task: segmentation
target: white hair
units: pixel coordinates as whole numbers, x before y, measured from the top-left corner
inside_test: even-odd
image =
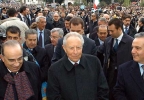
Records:
[[[39,22],[40,20],[40,18],[42,18],[46,20],[46,17],[42,16],[38,16],[37,18],[36,16],[36,22]]]

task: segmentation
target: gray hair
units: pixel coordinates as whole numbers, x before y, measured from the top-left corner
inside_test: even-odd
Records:
[[[63,37],[64,33],[64,31],[60,28],[54,28],[50,31],[51,33],[58,32],[59,34],[59,36]]]
[[[63,45],[67,44],[66,43],[68,38],[71,37],[76,37],[80,38],[80,39],[82,43],[82,46],[84,44],[84,40],[82,36],[83,35],[78,34],[80,33],[74,32],[69,32],[71,33],[67,33],[64,38],[63,41]]]
[[[106,24],[107,22],[106,18],[102,17],[101,18],[100,17],[98,21],[104,21]]]
[[[27,36],[31,34],[36,34],[37,36],[37,31],[34,29],[29,29],[25,31],[25,38],[29,37]]]
[[[13,47],[19,46],[21,49],[22,51],[22,46],[21,45],[18,41],[14,40],[9,40],[5,42],[1,45],[1,54],[4,55],[4,49],[6,46]]]
[[[144,37],[144,32],[141,32],[136,34],[135,33],[134,38],[139,38]]]
[[[36,16],[36,22],[39,22],[41,18],[42,18],[46,20],[46,17],[42,16],[38,16],[37,18]]]

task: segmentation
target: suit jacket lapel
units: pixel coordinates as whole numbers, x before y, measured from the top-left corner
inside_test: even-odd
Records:
[[[131,75],[133,79],[140,89],[144,92],[144,80],[143,80],[141,75],[140,72],[139,66],[138,63],[135,62],[131,65],[133,65],[131,71]]]

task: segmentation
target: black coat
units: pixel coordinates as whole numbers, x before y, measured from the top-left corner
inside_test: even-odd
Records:
[[[69,30],[64,27],[63,29],[64,35],[64,36],[71,31],[69,31]]]
[[[135,37],[134,36],[137,32],[135,28],[131,25],[130,26],[127,34],[131,36],[131,37]],[[124,33],[124,30],[123,31]]]
[[[49,56],[50,62],[53,56],[54,50],[54,45],[50,44],[46,44],[48,45],[45,45],[45,49],[47,54]]]
[[[49,83],[47,92],[48,98],[50,100],[108,100],[108,87],[106,79],[102,70],[101,64],[97,58],[97,57],[90,55],[86,54],[82,54],[82,57],[80,58],[80,62],[78,66],[74,67],[70,61],[69,61],[67,56],[65,56],[61,59],[52,65],[49,70],[48,75],[48,83]]]
[[[60,21],[55,22],[57,21],[53,21],[52,26],[52,28],[61,28],[65,27],[64,24],[64,22],[63,22],[59,20]]]
[[[118,46],[118,49],[116,53],[117,57],[117,62],[115,62],[117,66],[115,66],[109,67],[109,63],[112,61],[109,61],[110,57],[110,52],[113,47],[113,43],[114,39],[110,36],[106,39],[103,45],[99,46],[98,53],[103,53],[104,55],[104,62],[103,66],[105,75],[108,77],[109,83],[110,84],[114,77],[115,67],[118,67],[119,65],[131,60],[132,60],[131,49],[132,51],[132,45],[131,47],[133,39],[131,36],[130,36],[126,34],[124,34]]]
[[[24,61],[22,66],[19,72],[25,71],[27,76],[29,80],[35,95],[29,98],[28,100],[41,100],[41,80],[39,68],[35,63]],[[2,61],[0,61],[0,100],[4,100],[4,97],[7,86],[8,83],[4,80],[4,74],[5,76],[8,72],[9,73],[6,67]]]
[[[118,75],[116,86],[114,88],[114,96],[116,100],[144,100],[144,80],[143,80],[141,75],[140,72],[139,66],[138,63],[132,60],[132,61],[127,62],[119,66]]]
[[[97,25],[98,27],[98,21],[93,22],[92,20],[91,20],[88,27],[87,31],[85,31],[86,33],[85,34],[91,33],[90,34],[90,36],[93,32],[93,30]]]
[[[31,53],[34,57],[38,63],[40,67],[41,75],[41,77],[42,81],[46,81],[47,79],[47,75],[48,69],[50,65],[50,61],[45,49],[39,46],[35,46],[37,47],[33,48],[33,51]],[[24,42],[23,47],[24,48],[27,50],[28,48]]]
[[[140,28],[137,33],[144,32],[144,26],[140,27]]]
[[[82,52],[86,54],[96,55],[97,48],[94,41],[90,39],[85,36],[83,36],[84,42],[83,48]],[[58,40],[58,44],[57,44],[55,52],[52,59],[52,62],[54,62],[62,58],[65,54],[65,52],[62,47],[63,43],[63,38],[62,38]]]

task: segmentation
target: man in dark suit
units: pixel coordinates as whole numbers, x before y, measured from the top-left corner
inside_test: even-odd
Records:
[[[42,81],[46,81],[47,79],[47,72],[50,65],[50,61],[46,53],[46,50],[43,48],[37,45],[37,34],[36,30],[32,29],[30,29],[26,31],[25,34],[25,38],[26,40],[24,44],[23,43],[23,48],[24,48],[32,54],[37,62],[38,66],[39,65],[41,73]]]
[[[106,39],[108,34],[108,30],[106,25],[101,25],[96,28],[97,34],[97,36],[94,41],[95,41],[96,46],[104,45],[103,44]],[[97,55],[97,56],[100,60],[100,61],[103,66],[104,56],[100,54],[101,55]]]
[[[23,100],[21,99],[30,100],[41,100],[41,80],[39,68],[35,63],[29,62],[23,60],[23,51],[21,46],[18,41],[12,40],[8,40],[10,41],[6,41],[2,46],[1,59],[2,59],[0,62],[0,83],[0,100]]]
[[[56,99],[61,100],[59,99],[68,100],[108,100],[108,87],[107,82],[105,77],[100,63],[97,57],[90,55],[86,54],[82,54],[82,50],[84,42],[83,36],[76,32],[70,32],[64,37],[63,42],[63,48],[67,54],[64,56],[58,61],[51,66],[48,72],[48,83],[49,83],[47,92],[49,100],[54,100]]]
[[[50,31],[47,29],[45,29],[46,21],[46,17],[42,16],[38,16],[36,19],[37,26],[36,30],[38,34],[38,45],[43,48],[46,46],[44,45],[51,43],[50,40],[50,36],[49,38],[50,34]]]
[[[82,19],[78,17],[75,17],[71,19],[70,22],[70,31],[73,32],[77,32],[82,35],[83,35],[83,37],[84,39],[83,51],[82,52],[86,54],[96,55],[96,51],[97,49],[94,41],[90,39],[85,36],[82,34],[84,34],[84,23]],[[62,47],[63,42],[63,38],[62,38],[58,40],[58,44],[57,44],[55,52],[52,59],[52,62],[54,62],[58,60],[64,56],[65,54],[65,53]]]
[[[26,23],[27,25],[28,26],[29,26],[28,21],[26,17],[26,16],[28,12],[28,8],[25,6],[21,6],[20,8],[20,12],[17,17],[22,21]]]
[[[71,19],[73,18],[69,16],[68,16],[66,17],[64,22],[65,26],[63,29],[64,33],[64,36],[68,33],[70,32],[70,24],[69,24]]]
[[[135,28],[130,24],[131,20],[131,16],[126,14],[125,13],[122,17],[123,25],[123,31],[124,33],[130,35],[128,36],[134,37],[134,36],[136,33],[137,32]]]
[[[55,51],[56,46],[58,42],[58,39],[62,38],[64,34],[63,30],[60,28],[53,28],[51,31],[51,36],[50,34],[51,42],[52,43],[45,45],[45,47],[46,51],[48,56],[49,56],[50,60],[52,59],[53,55],[53,54]]]
[[[91,40],[95,40],[96,37],[97,39],[97,27],[101,25],[107,25],[108,24],[106,19],[104,17],[100,17],[102,18],[99,18],[98,22],[98,26],[97,26],[93,28],[93,32],[89,35],[89,38],[93,39]]]
[[[122,30],[122,22],[121,20],[117,18],[114,18],[110,20],[108,24],[108,29],[110,36],[105,40],[104,44],[100,46],[98,50],[98,55],[99,53],[99,52],[104,54],[104,62],[103,66],[105,75],[106,75],[110,90],[110,100],[113,100],[112,92],[113,90],[113,86],[115,86],[117,77],[117,69],[119,65],[126,62],[130,60],[132,60],[131,50],[131,46],[133,39],[132,37],[128,35],[123,33]]]
[[[138,33],[143,32],[144,32],[144,18],[142,16],[138,21],[137,31]]]
[[[119,66],[118,73],[118,77],[116,85],[114,88],[114,96],[115,100],[143,100],[144,98],[144,32],[143,32],[136,34],[132,44],[132,51],[131,51],[133,58],[133,60],[125,63]]]

